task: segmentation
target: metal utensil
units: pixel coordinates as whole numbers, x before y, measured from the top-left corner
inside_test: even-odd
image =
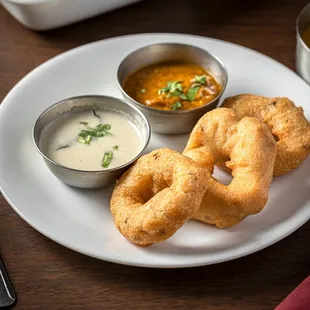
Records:
[[[164,134],[181,134],[190,132],[201,116],[216,107],[226,87],[228,80],[228,76],[227,71],[223,63],[215,56],[203,49],[191,45],[175,43],[159,43],[146,46],[134,51],[124,58],[120,64],[117,73],[118,85],[125,99],[139,109],[145,114],[149,121],[153,132]],[[123,86],[124,82],[128,76],[137,70],[148,65],[158,63],[165,61],[175,61],[196,63],[210,72],[215,79],[222,87],[220,94],[209,103],[197,108],[189,110],[173,111],[160,110],[143,105],[132,98],[124,91]]]
[[[305,6],[298,16],[296,24],[296,70],[299,75],[308,83],[310,84],[310,49],[303,40],[301,36],[301,32],[303,31],[306,24],[310,22],[310,3],[306,6]]]
[[[11,306],[15,301],[16,300],[16,296],[13,288],[6,271],[3,263],[0,257],[0,308],[5,307]]]

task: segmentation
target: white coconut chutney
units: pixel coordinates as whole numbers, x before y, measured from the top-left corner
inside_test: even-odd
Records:
[[[120,166],[132,160],[140,153],[144,146],[142,138],[137,128],[131,121],[129,116],[112,111],[104,111],[96,110],[87,112],[69,113],[56,120],[47,126],[44,130],[40,141],[42,150],[48,158],[64,166],[75,169],[90,171],[96,171]],[[93,136],[98,134],[100,137]]]

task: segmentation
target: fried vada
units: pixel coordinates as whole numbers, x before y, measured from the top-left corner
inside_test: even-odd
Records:
[[[190,219],[199,208],[204,194],[207,187],[207,172],[191,159],[175,151],[165,148],[161,148],[141,157],[119,180],[113,192],[111,200],[111,212],[116,226],[121,233],[130,241],[135,244],[142,246],[147,246],[157,242],[162,241],[172,236],[186,221]]]
[[[208,188],[203,198],[199,210],[194,214],[193,218],[209,224],[214,224],[218,227],[225,228],[237,224],[251,214],[259,213],[267,203],[269,186],[272,180],[274,166],[276,155],[276,142],[267,125],[252,117],[245,117],[240,120],[232,109],[224,108],[219,108],[205,114],[197,123],[192,132],[185,148],[183,154],[191,158],[208,172]],[[230,169],[234,180],[228,185],[222,184],[212,177],[214,165],[226,166]]]
[[[309,153],[310,149],[310,127],[309,123],[305,117],[301,107],[296,107],[292,101],[284,97],[279,97],[269,98],[248,94],[242,94],[225,99],[222,107],[231,108],[236,112],[239,119],[247,116],[254,117],[267,124],[275,138],[277,142],[277,154],[274,171],[274,176],[282,175],[287,173],[298,167],[302,163]]]

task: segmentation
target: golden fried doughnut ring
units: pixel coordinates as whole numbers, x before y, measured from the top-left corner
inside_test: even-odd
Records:
[[[191,159],[177,152],[164,147],[141,157],[121,178],[117,184],[112,195],[111,202],[111,211],[117,228],[127,239],[136,244],[142,246],[147,246],[159,241],[165,240],[174,234],[186,221],[190,219],[199,208],[207,186],[205,181],[207,176],[206,171],[200,167]]]
[[[193,218],[222,228],[234,225],[241,221],[249,215],[259,213],[264,207],[268,199],[268,191],[272,178],[276,154],[276,143],[270,131],[266,125],[255,118],[246,117],[238,121],[237,115],[232,109],[222,108],[218,108],[206,114],[198,121],[191,134],[188,142],[183,154],[191,158],[204,168],[209,172],[208,189],[203,198],[200,208]],[[214,165],[226,166],[232,171],[233,181],[227,186],[222,184],[212,177]]]
[[[287,173],[299,166],[304,159],[306,158],[310,151],[310,125],[303,113],[303,109],[300,107],[296,107],[293,102],[286,98],[277,97],[273,98],[268,98],[247,94],[243,94],[228,98],[224,101],[223,106],[228,108],[232,108],[240,119],[246,116],[255,117],[267,124],[275,137],[277,141],[277,154],[274,171],[275,176]]]

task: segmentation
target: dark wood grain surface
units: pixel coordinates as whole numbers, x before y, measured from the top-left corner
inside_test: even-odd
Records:
[[[265,250],[237,260],[212,266],[177,270],[162,270],[135,268],[108,263],[87,257],[65,248],[44,237],[23,221],[9,206],[2,196],[0,202],[0,251],[9,273],[18,296],[17,309],[218,309],[272,309],[310,273],[310,221],[290,236]],[[298,13],[308,1],[304,0],[243,1],[237,0],[210,1],[206,0],[146,0],[146,1],[73,25],[52,31],[39,33],[28,30],[16,22],[4,9],[0,8],[0,101],[4,98],[9,91],[24,75],[43,62],[58,54],[80,45],[98,40],[121,35],[146,32],[172,32],[202,35],[237,43],[259,51],[278,60],[290,68],[294,69],[295,35],[295,23]]]

